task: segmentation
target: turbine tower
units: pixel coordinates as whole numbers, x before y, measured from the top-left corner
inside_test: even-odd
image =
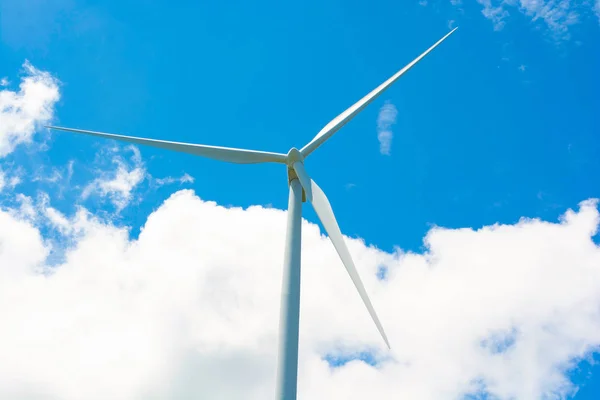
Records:
[[[191,154],[227,162],[243,164],[266,163],[278,163],[287,165],[289,192],[286,241],[281,299],[280,327],[276,400],[295,400],[297,392],[298,347],[299,333],[301,250],[301,221],[302,203],[307,200],[311,203],[339,256],[386,345],[390,349],[388,339],[366,292],[344,240],[328,199],[322,190],[308,174],[304,165],[306,158],[410,69],[454,32],[458,28],[454,28],[423,53],[329,123],[306,145],[300,150],[293,148],[286,154],[156,140],[54,126],[47,126],[47,128],[78,133]]]

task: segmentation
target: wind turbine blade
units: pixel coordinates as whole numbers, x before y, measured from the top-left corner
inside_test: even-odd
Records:
[[[286,155],[277,153],[212,146],[165,141],[112,134],[92,131],[52,126],[46,126],[47,128],[77,133],[126,142],[139,145],[143,145],[195,155],[227,162],[243,164],[263,163],[267,162],[282,163],[286,163]]]
[[[456,27],[419,56],[356,103],[332,120],[306,145],[300,151],[305,158],[328,139],[388,88],[406,72],[416,64],[454,32],[458,28]]]
[[[379,332],[388,348],[390,348],[389,342],[382,325],[374,309],[354,264],[339,227],[330,204],[326,196],[319,186],[308,176],[301,162],[295,162],[293,167],[304,189],[307,198],[312,204],[330,239],[334,246],[364,303]]]

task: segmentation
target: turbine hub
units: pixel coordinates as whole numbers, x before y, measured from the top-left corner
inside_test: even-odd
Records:
[[[299,150],[294,147],[294,148],[290,149],[287,155],[287,165],[291,167],[292,167],[295,162],[302,162],[304,161],[304,157],[302,155]]]

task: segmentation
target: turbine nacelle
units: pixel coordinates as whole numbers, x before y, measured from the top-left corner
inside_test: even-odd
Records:
[[[304,158],[299,150],[294,147],[289,150],[286,156],[286,160],[288,180],[288,187],[294,179],[298,179],[298,176],[294,168],[294,163],[304,163]],[[302,202],[306,202],[307,199],[305,190],[302,187]]]
[[[304,161],[304,157],[300,151],[297,148],[293,147],[288,152],[286,156],[286,164],[288,167],[292,167],[295,162],[302,162]]]

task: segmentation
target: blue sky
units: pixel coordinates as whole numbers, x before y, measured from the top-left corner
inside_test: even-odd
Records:
[[[328,195],[344,233],[391,253],[397,246],[405,251],[423,252],[425,235],[434,226],[457,228],[517,223],[522,216],[556,223],[567,209],[577,209],[579,202],[600,196],[597,175],[600,165],[600,95],[600,3],[574,1],[552,2],[427,1],[317,2],[282,4],[278,2],[108,1],[53,0],[0,1],[0,77],[8,78],[4,90],[17,91],[25,60],[59,80],[60,99],[53,107],[53,122],[58,125],[169,140],[282,152],[306,144],[326,123],[397,71],[455,26],[460,29],[310,157],[306,168]],[[34,145],[20,146],[0,160],[4,172],[22,176],[17,191],[33,198],[47,192],[52,206],[71,217],[80,205],[98,215],[107,215],[116,226],[129,226],[134,239],[149,216],[176,190],[189,187],[202,199],[226,206],[262,205],[285,210],[287,199],[285,169],[273,165],[237,166],[141,147],[139,160],[132,149],[111,150],[100,140],[37,129]],[[100,182],[81,195],[89,181],[102,182],[104,169],[115,167],[115,159],[129,172],[142,167],[146,177],[121,208],[102,195]],[[583,365],[571,378],[584,384],[574,399],[596,399],[600,394],[600,368]],[[392,133],[388,154],[381,154],[377,124],[387,106],[387,127]],[[4,207],[14,207],[16,189],[0,192]],[[310,221],[317,222],[308,206],[303,215]],[[50,179],[54,170],[60,174],[60,185]]]

